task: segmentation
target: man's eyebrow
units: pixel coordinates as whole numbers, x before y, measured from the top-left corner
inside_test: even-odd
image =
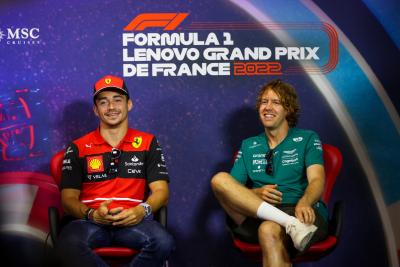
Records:
[[[97,97],[96,101],[98,101],[106,99],[106,97]]]

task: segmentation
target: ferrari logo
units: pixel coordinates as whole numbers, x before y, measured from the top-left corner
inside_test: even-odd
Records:
[[[132,143],[132,146],[135,148],[139,148],[141,146],[142,142],[142,137],[134,137],[134,139]]]
[[[106,84],[110,84],[111,82],[111,78],[106,78],[105,81]]]

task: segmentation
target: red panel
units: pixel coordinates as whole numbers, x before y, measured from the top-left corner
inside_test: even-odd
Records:
[[[54,180],[57,185],[60,185],[61,177],[61,171],[62,164],[64,157],[64,150],[58,152],[51,158],[50,163],[50,173]]]
[[[325,203],[328,203],[330,198],[331,193],[337,177],[341,169],[342,165],[342,155],[338,148],[328,144],[323,144],[323,153],[325,169],[326,176],[326,180],[325,189],[322,198]]]

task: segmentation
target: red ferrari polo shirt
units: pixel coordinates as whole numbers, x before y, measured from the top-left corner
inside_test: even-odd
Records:
[[[129,129],[126,135],[121,142],[115,149],[119,150],[116,156],[111,154],[113,148],[106,142],[100,134],[98,129],[72,142],[68,147],[65,153],[62,170],[61,189],[70,188],[81,190],[80,200],[89,207],[96,208],[105,200],[112,199],[113,201],[109,207],[111,209],[117,207],[129,208],[137,205],[143,201],[146,195],[147,184],[159,180],[164,180],[169,181],[169,176],[162,151],[155,137],[151,134],[138,131],[134,129]],[[111,162],[115,162],[115,167],[111,166]]]

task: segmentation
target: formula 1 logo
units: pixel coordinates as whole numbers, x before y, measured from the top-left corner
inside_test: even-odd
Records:
[[[142,31],[147,28],[154,27],[160,27],[164,30],[175,30],[180,23],[190,14],[188,13],[144,13],[135,17],[124,29],[126,31]]]

